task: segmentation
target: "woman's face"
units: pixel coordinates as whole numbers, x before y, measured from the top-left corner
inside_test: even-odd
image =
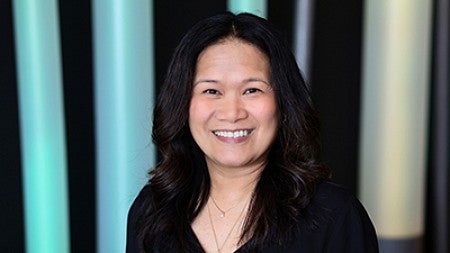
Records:
[[[241,40],[235,39],[227,39],[208,47],[198,56],[189,113],[189,127],[194,139],[204,153],[209,168],[215,167],[221,169],[227,168],[260,167],[266,163],[268,151],[276,136],[278,127],[278,116],[275,94],[271,87],[270,80],[270,66],[267,56],[256,47]]]

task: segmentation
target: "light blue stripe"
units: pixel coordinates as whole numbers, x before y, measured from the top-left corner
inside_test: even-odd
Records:
[[[23,174],[25,217],[26,250],[30,253],[61,253],[70,252],[70,241],[68,209],[67,167],[65,129],[63,99],[58,9],[56,0],[18,0],[13,2],[17,59],[19,107]]]
[[[248,12],[262,17],[267,18],[267,1],[265,0],[228,0],[227,2],[228,10],[234,13]]]
[[[102,0],[93,0],[95,80],[96,151],[97,157],[97,222],[98,252],[103,253],[125,252],[126,220],[129,207],[132,201],[146,180],[146,173],[149,168],[154,165],[155,155],[154,149],[151,143],[151,126],[154,84],[152,30],[152,1]]]

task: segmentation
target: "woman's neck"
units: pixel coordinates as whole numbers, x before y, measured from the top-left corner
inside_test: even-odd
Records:
[[[237,201],[242,201],[244,198],[249,200],[254,190],[259,179],[264,166],[257,167],[237,169],[237,168],[226,169],[222,168],[208,167],[209,172],[211,181],[211,185],[210,194],[215,200],[225,205],[229,205],[234,203]]]

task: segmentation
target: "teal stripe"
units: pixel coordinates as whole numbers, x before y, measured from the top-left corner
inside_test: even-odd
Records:
[[[152,1],[104,0],[94,0],[93,4],[94,26],[95,96],[97,173],[97,224],[98,252],[103,253],[125,252],[125,241],[127,212],[132,201],[146,180],[146,172],[154,164],[155,156],[154,148],[151,144],[151,114],[153,102],[153,76],[152,11]]]
[[[228,10],[234,13],[248,12],[262,17],[267,18],[267,1],[265,0],[228,0],[227,2]]]
[[[70,252],[70,240],[68,210],[67,166],[62,81],[60,41],[58,18],[58,8],[56,0],[17,0],[13,1],[18,71],[18,89],[22,156],[25,217],[26,250],[30,253],[59,253]]]

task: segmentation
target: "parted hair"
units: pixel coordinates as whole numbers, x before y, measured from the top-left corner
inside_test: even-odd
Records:
[[[142,249],[146,252],[151,252],[154,245],[162,242],[176,246],[184,252],[190,252],[189,247],[191,238],[186,231],[207,202],[210,188],[210,180],[203,152],[194,141],[188,125],[189,111],[196,65],[199,54],[209,46],[228,38],[241,40],[255,46],[269,58],[271,84],[276,97],[279,120],[277,136],[270,148],[267,163],[255,188],[240,240],[246,240],[245,248],[250,251],[256,251],[266,243],[282,243],[289,239],[289,230],[294,220],[300,215],[312,196],[317,183],[329,178],[330,170],[319,162],[318,157],[320,148],[318,116],[312,102],[310,90],[301,74],[295,59],[283,37],[267,20],[248,13],[234,14],[227,12],[201,20],[186,33],[175,50],[168,68],[166,76],[155,105],[152,138],[160,154],[160,161],[150,174],[148,199],[140,210],[139,220],[137,227]]]

